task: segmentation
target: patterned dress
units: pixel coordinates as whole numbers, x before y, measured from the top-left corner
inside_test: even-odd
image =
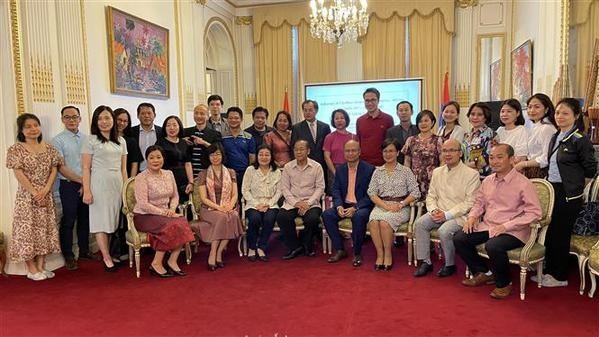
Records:
[[[31,260],[36,256],[60,252],[60,247],[54,202],[51,191],[43,200],[37,202],[33,201],[33,195],[19,184],[17,191],[13,217],[13,229],[10,255],[11,261],[20,262]],[[23,144],[18,143],[11,146],[8,150],[6,161],[8,169],[20,169],[35,188],[43,188],[46,184],[53,167],[63,166],[63,160],[56,149],[49,144],[45,144],[45,151],[35,154],[28,151]]]
[[[434,135],[424,139],[417,135],[408,138],[402,151],[405,155],[411,157],[411,169],[417,180],[420,188],[422,199],[425,199],[428,191],[433,170],[440,166],[440,162],[441,148],[438,135]]]
[[[367,192],[369,196],[375,195],[384,200],[386,199],[403,197],[404,198],[410,195],[417,199],[421,196],[416,179],[411,170],[397,162],[395,169],[391,174],[387,173],[385,166],[377,167],[374,172]],[[369,221],[378,220],[385,221],[390,224],[395,232],[401,224],[407,222],[410,216],[410,207],[403,207],[400,212],[389,212],[377,206],[375,206],[370,215]]]
[[[464,153],[464,162],[467,164],[471,162],[476,164],[476,166],[482,179],[489,175],[492,172],[489,164],[489,157],[493,140],[495,137],[495,133],[492,129],[485,125],[483,128],[473,130],[465,136],[463,145]]]

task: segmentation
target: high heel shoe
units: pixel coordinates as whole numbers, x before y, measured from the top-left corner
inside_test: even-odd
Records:
[[[213,265],[209,263],[208,263],[207,267],[209,271],[216,271],[218,267],[217,265]]]
[[[390,271],[392,269],[393,265],[394,264],[389,264],[391,265],[383,265],[383,270],[388,271]]]
[[[382,264],[375,264],[374,267],[375,270],[378,271],[384,270],[384,265]]]
[[[219,268],[223,268],[225,267],[225,263],[222,261],[216,261],[216,266]]]
[[[103,262],[104,266],[105,273],[106,272],[116,272],[117,268],[118,268],[116,264],[112,264],[114,265],[112,267],[108,267],[105,262]]]
[[[173,276],[173,274],[169,273],[168,269],[165,273],[160,273],[156,271],[153,267],[154,266],[150,266],[149,268],[150,274],[163,278],[168,278]]]
[[[169,266],[166,267],[166,268],[168,272],[172,274],[174,276],[180,276],[182,277],[187,275],[187,273],[182,270],[176,270]]]

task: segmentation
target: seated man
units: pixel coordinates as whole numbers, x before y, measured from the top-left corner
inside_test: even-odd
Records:
[[[283,171],[280,184],[281,191],[285,201],[277,216],[277,222],[280,228],[283,240],[289,251],[282,259],[286,260],[292,259],[301,255],[315,256],[313,239],[318,230],[321,213],[320,202],[325,187],[322,166],[317,162],[308,158],[310,150],[308,142],[304,140],[298,140],[294,146],[295,159],[285,165]],[[295,217],[302,217],[305,229],[301,231],[299,240],[296,232]],[[302,244],[298,243],[300,239]]]
[[[445,266],[436,274],[440,277],[450,276],[456,272],[455,259],[455,249],[453,243],[453,237],[462,227],[466,220],[466,216],[473,204],[476,191],[480,185],[479,173],[461,162],[462,152],[460,143],[454,139],[449,139],[443,143],[441,152],[445,165],[437,168],[433,172],[426,200],[426,208],[428,212],[416,220],[415,227],[416,253],[416,259],[421,260],[421,264],[414,274],[415,277],[421,277],[432,271],[432,262],[430,258],[430,231],[437,227],[445,260]]]
[[[344,157],[347,163],[337,166],[334,183],[332,189],[333,207],[323,212],[323,219],[324,225],[335,249],[336,253],[327,260],[330,264],[347,257],[337,223],[342,219],[351,219],[352,227],[353,253],[354,253],[353,266],[358,268],[362,263],[361,248],[365,235],[368,221],[373,205],[367,193],[370,180],[374,171],[374,167],[364,161],[360,160],[360,144],[354,140],[349,140],[344,146]]]
[[[464,286],[477,286],[495,282],[496,287],[489,295],[494,298],[501,299],[507,297],[511,292],[511,281],[509,271],[508,251],[523,246],[530,236],[530,224],[541,217],[540,203],[533,184],[523,175],[513,169],[514,159],[514,149],[508,144],[498,144],[492,148],[490,156],[490,164],[494,173],[484,179],[477,194],[475,202],[461,231],[457,232],[454,238],[454,243],[457,253],[466,263],[474,277],[461,281]],[[476,246],[485,242],[485,248],[489,256],[491,272],[483,259],[477,254]],[[483,216],[482,222],[479,220]]]

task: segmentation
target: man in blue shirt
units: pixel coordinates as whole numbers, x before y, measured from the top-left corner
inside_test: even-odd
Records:
[[[241,187],[244,173],[248,166],[252,164],[255,160],[256,144],[254,139],[251,134],[242,130],[241,125],[243,117],[243,111],[238,107],[230,107],[226,113],[229,130],[224,132],[222,136],[222,142],[226,157],[225,166],[232,169],[236,172],[239,196],[241,196]]]
[[[65,267],[69,270],[77,270],[78,266],[73,254],[73,229],[77,221],[77,241],[79,248],[79,258],[93,259],[94,257],[89,250],[89,225],[88,206],[82,202],[81,185],[81,145],[86,136],[78,129],[81,121],[79,108],[72,106],[64,106],[61,111],[61,119],[66,129],[53,138],[52,143],[64,159],[66,167],[61,168],[59,176],[60,181],[59,190],[63,213],[59,231],[61,249],[65,260]]]

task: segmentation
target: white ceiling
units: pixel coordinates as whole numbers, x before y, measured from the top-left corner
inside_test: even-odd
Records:
[[[225,0],[235,7],[239,8],[246,7],[252,7],[270,5],[280,4],[284,3],[301,2],[307,2],[309,1],[295,0]]]

